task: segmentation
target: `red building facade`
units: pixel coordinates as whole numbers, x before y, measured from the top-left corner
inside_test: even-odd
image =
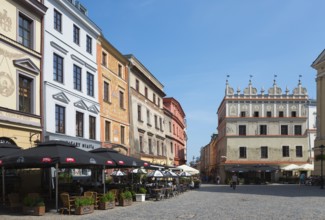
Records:
[[[171,114],[171,120],[169,125],[171,132],[171,137],[168,137],[171,141],[173,147],[174,157],[174,165],[178,166],[179,165],[185,164],[187,160],[186,151],[187,153],[187,144],[186,125],[185,114],[179,102],[175,99],[171,97],[167,97],[169,98],[163,98],[164,109],[170,112]]]

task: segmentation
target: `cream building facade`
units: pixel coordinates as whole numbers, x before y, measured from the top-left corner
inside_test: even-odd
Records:
[[[281,168],[290,164],[301,165],[310,162],[309,151],[309,145],[307,132],[308,128],[308,97],[307,90],[301,84],[300,79],[297,87],[293,89],[292,94],[287,88],[282,94],[282,89],[278,87],[275,80],[273,85],[266,94],[263,88],[259,95],[257,89],[253,87],[250,80],[248,87],[243,90],[243,94],[239,89],[236,92],[227,82],[225,96],[218,109],[218,128],[217,161],[217,172],[220,176],[222,181],[230,177],[232,172],[240,172],[240,175],[249,182],[253,178],[258,178],[274,182],[282,175]]]
[[[314,152],[316,157],[321,154],[320,150],[320,146],[325,146],[325,100],[324,102],[325,96],[325,50],[322,51],[322,52],[316,59],[312,64],[312,66],[317,72],[316,78],[317,100],[317,108],[316,125],[317,129],[315,143],[315,150]],[[314,174],[316,175],[320,175],[321,173],[321,160],[315,160],[315,167]],[[323,171],[324,169],[324,163],[323,165]],[[325,154],[324,151],[323,154]]]
[[[136,57],[132,55],[125,55],[129,60],[129,68],[130,106],[130,122],[131,126],[130,131],[130,137],[131,155],[152,163],[162,165],[168,165],[168,160],[165,140],[163,98],[165,94],[163,90],[164,87]]]
[[[0,6],[0,143],[9,143],[16,144],[23,148],[28,148],[34,146],[36,142],[41,140],[42,128],[42,113],[41,108],[42,104],[41,95],[42,97],[41,88],[42,73],[41,69],[42,59],[42,25],[43,17],[48,9],[40,1],[34,0],[26,1],[28,0],[2,0]]]

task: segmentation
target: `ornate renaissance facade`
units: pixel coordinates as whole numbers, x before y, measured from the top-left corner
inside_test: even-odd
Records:
[[[257,93],[257,89],[253,87],[250,80],[248,87],[244,89],[243,93],[238,89],[236,93],[229,85],[227,80],[225,96],[218,109],[218,130],[217,159],[217,172],[223,181],[231,175],[230,172],[243,172],[243,176],[245,171],[256,171],[252,174],[255,177],[262,178],[268,181],[277,181],[281,173],[279,172],[283,166],[291,164],[301,165],[310,162],[309,145],[307,131],[308,113],[308,99],[307,90],[302,87],[300,80],[297,87],[293,91],[291,95],[286,88],[284,95],[281,88],[277,86],[275,79],[273,86],[269,89],[267,94],[262,88],[260,95]]]
[[[40,1],[34,0],[30,1],[24,0],[2,0],[0,6],[0,143],[7,143],[16,144],[23,148],[31,147],[41,140],[42,128],[42,112],[41,110],[42,102],[41,98],[42,94],[42,82],[43,72],[41,71],[42,59],[42,41],[43,17],[48,9]]]

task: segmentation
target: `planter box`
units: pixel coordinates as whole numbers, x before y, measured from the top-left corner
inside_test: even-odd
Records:
[[[99,209],[102,210],[113,209],[115,206],[115,201],[111,201],[113,202],[99,202]]]
[[[122,206],[128,206],[132,205],[132,199],[122,199],[120,200],[119,201],[119,205]]]
[[[92,213],[94,212],[94,205],[88,205],[86,206],[81,206],[77,208],[75,208],[75,214],[80,215]]]
[[[40,216],[44,215],[45,213],[45,206],[33,207],[23,206],[23,214],[27,215]]]
[[[145,200],[145,198],[146,194],[136,194],[136,201],[139,202],[144,202]]]

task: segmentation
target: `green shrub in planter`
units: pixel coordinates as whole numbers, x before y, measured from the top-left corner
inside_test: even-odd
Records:
[[[34,207],[45,206],[45,204],[42,198],[29,196],[25,196],[27,197],[24,197],[23,201],[23,205],[29,207]]]
[[[143,187],[140,187],[139,190],[139,194],[146,194],[147,190]]]
[[[93,205],[94,203],[94,202],[93,198],[87,197],[77,197],[75,200],[75,204],[76,208],[83,206]]]
[[[109,192],[105,194],[100,198],[100,202],[111,202],[115,201],[115,197],[113,193],[111,192]]]
[[[120,194],[121,198],[121,199],[125,199],[128,200],[132,199],[132,193],[129,191],[127,190],[125,191]]]

